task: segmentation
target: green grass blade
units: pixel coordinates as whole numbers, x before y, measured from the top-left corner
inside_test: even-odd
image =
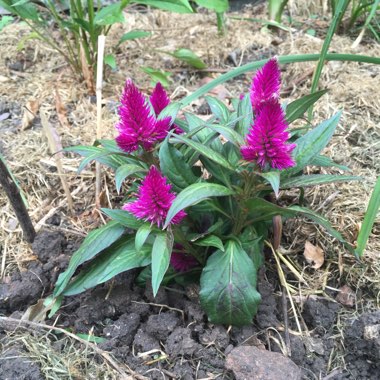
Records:
[[[201,87],[193,93],[182,99],[181,103],[182,107],[188,105],[195,100],[204,95],[217,86],[226,82],[246,72],[256,70],[262,67],[269,59],[262,60],[249,63],[234,69],[222,75]],[[374,64],[380,64],[380,58],[353,54],[342,54],[330,53],[325,56],[325,61],[343,61],[360,62]],[[299,55],[293,55],[279,56],[278,60],[280,64],[286,64],[300,62],[316,61],[320,59],[320,54],[303,54]]]
[[[347,5],[350,0],[339,0],[336,9],[333,19],[331,23],[324,41],[317,66],[313,76],[312,84],[311,89],[311,93],[316,92],[324,63],[325,62],[328,50],[334,34],[339,24],[342,15],[344,11],[347,7]],[[308,114],[308,119],[311,120],[312,118],[313,106],[310,106]]]
[[[380,177],[378,177],[376,184],[371,196],[361,229],[360,230],[357,240],[357,247],[355,251],[357,256],[360,257],[362,256],[367,242],[380,207]]]

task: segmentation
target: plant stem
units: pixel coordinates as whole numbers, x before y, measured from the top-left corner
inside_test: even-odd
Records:
[[[18,188],[4,162],[1,158],[0,160],[0,182],[15,212],[17,218],[23,231],[25,240],[30,243],[33,242],[36,235],[34,228],[24,203],[21,196]]]

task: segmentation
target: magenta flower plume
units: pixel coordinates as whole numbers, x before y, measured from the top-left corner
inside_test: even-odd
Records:
[[[170,100],[164,88],[163,87],[160,82],[158,82],[155,87],[150,97],[150,101],[157,117],[160,113],[160,112],[170,104]]]
[[[123,210],[129,211],[139,219],[143,219],[159,226],[164,224],[168,211],[177,195],[170,191],[171,185],[166,183],[166,178],[153,166],[152,166],[139,188],[137,200],[123,206]],[[172,220],[171,223],[176,224],[180,223],[182,219],[187,215],[182,209]]]
[[[259,70],[256,73],[253,79],[251,88],[251,92],[250,96],[252,105],[255,112],[258,113],[262,104],[269,101],[279,98],[279,94],[281,82],[281,78],[280,71],[278,66],[277,59],[272,58]]]
[[[174,249],[171,255],[170,262],[175,271],[180,272],[186,272],[197,266],[198,264],[197,260],[192,256],[187,254],[183,249],[183,246],[179,244],[175,244]]]
[[[282,170],[294,166],[295,163],[290,155],[296,145],[287,143],[290,134],[287,131],[288,125],[285,119],[285,116],[280,104],[276,101],[261,104],[261,109],[254,122],[247,136],[247,145],[241,147],[241,153],[244,160],[256,162],[263,169],[269,167]]]
[[[170,104],[170,100],[165,90],[160,82],[157,83],[150,97],[150,101],[154,110],[156,117],[158,117],[162,110],[166,108]],[[168,117],[161,120],[159,120],[161,129],[157,129],[164,131],[160,134],[166,136],[168,130],[170,129],[175,131],[175,133],[180,134],[184,131],[175,124],[170,126],[172,119]]]
[[[131,80],[127,80],[122,96],[119,111],[120,120],[116,127],[119,133],[116,139],[118,146],[123,150],[129,153],[138,149],[138,145],[142,145],[146,149],[150,148],[156,139],[155,133],[156,121],[144,96],[134,84]]]

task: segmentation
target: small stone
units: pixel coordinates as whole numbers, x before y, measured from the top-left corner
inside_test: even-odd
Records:
[[[297,365],[289,359],[278,353],[261,350],[252,346],[241,346],[232,350],[230,354],[227,357],[225,366],[234,373],[236,380],[271,380],[276,379],[297,380],[301,380],[301,371]]]
[[[130,314],[124,314],[116,321],[111,325],[104,328],[103,332],[106,338],[114,339],[127,346],[131,344],[133,340],[134,335],[139,327],[140,321],[140,315],[132,313]]]

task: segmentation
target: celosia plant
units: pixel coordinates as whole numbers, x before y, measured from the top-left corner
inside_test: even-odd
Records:
[[[280,103],[280,71],[276,59],[272,59],[254,76],[250,94],[231,100],[231,109],[215,98],[205,97],[213,114],[206,121],[186,112],[183,119],[175,119],[181,105],[177,103],[170,103],[169,97],[160,84],[154,89],[150,98],[145,97],[132,81],[127,81],[121,100],[116,141],[103,140],[95,147],[74,147],[69,149],[85,156],[81,169],[91,160],[97,160],[115,170],[116,187],[119,192],[127,177],[134,179],[133,186],[125,186],[125,202],[114,209],[103,209],[104,214],[113,219],[104,226],[90,233],[71,260],[68,269],[60,275],[53,296],[57,302],[64,296],[74,295],[109,280],[116,275],[133,268],[143,268],[138,278],[138,284],[149,278],[155,295],[162,282],[176,281],[181,282],[200,281],[200,300],[211,322],[237,325],[250,324],[260,301],[260,296],[256,289],[256,273],[263,261],[264,241],[270,238],[273,217],[281,215],[284,219],[301,215],[319,223],[332,235],[352,251],[351,247],[325,218],[298,204],[285,205],[280,201],[280,190],[357,179],[347,175],[302,174],[307,165],[344,168],[320,153],[331,138],[339,120],[339,114],[304,133],[306,128],[290,129],[289,125],[303,114],[325,91],[309,95],[286,105]]]

